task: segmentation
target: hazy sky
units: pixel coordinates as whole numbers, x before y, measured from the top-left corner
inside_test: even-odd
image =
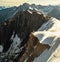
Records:
[[[0,6],[17,6],[23,3],[27,2],[31,4],[33,3],[37,4],[46,5],[50,5],[48,4],[55,5],[60,4],[60,0],[0,0]]]

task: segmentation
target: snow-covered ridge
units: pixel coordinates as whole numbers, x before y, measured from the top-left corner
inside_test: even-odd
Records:
[[[52,17],[51,19],[50,17],[50,19],[47,23],[43,24],[41,28],[37,29],[39,30],[33,33],[33,35],[37,37],[39,39],[40,43],[45,44],[49,44],[47,45],[51,46],[55,43],[58,38],[60,38],[60,20],[56,20],[58,19]]]
[[[47,30],[52,32],[56,31],[54,32],[59,31],[60,33],[60,20],[59,20],[55,18],[51,17],[49,21],[47,23],[43,24],[41,28],[38,29],[38,31],[42,31],[46,30],[47,32]]]
[[[38,31],[33,34],[33,35],[37,37],[38,38],[40,43],[44,44],[48,44],[49,46],[53,46],[57,41],[58,38],[60,38],[60,32],[53,32],[45,31],[41,32],[40,30],[40,32]],[[59,41],[60,41],[60,40],[59,39]]]
[[[34,32],[33,35],[38,38],[38,39],[41,44],[45,44],[50,46],[50,48],[45,50],[41,55],[35,58],[33,62],[59,62],[60,61],[60,57],[60,53],[57,47],[59,47],[60,49],[59,44],[60,46],[60,20],[56,20],[58,19],[52,17],[51,19],[50,17],[50,19],[47,23],[43,24],[41,28],[38,29],[38,31]],[[57,55],[58,52],[59,56],[57,58]],[[56,51],[55,50],[57,51],[57,53],[54,52]],[[43,58],[44,58],[44,59],[43,60]]]

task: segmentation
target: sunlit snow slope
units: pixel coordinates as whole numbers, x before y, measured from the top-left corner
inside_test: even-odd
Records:
[[[38,31],[34,32],[33,35],[38,38],[38,39],[41,44],[45,44],[50,46],[50,48],[45,50],[41,55],[35,58],[33,62],[60,62],[60,51],[59,53],[60,49],[60,21],[55,18],[52,17],[47,23],[43,24],[41,28],[38,29]]]

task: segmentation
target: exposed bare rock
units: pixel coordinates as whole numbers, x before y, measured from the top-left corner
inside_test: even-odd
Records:
[[[57,47],[59,47],[60,43],[60,26],[59,28],[60,24],[60,21],[55,18],[51,17],[51,18],[48,16],[41,14],[43,13],[39,11],[33,6],[35,6],[34,4],[32,5],[34,8],[28,6],[30,5],[25,3],[24,5],[17,8],[18,9],[14,11],[17,11],[12,15],[13,16],[7,19],[7,20],[0,23],[0,62],[51,62],[51,61],[53,62],[54,61],[54,57],[56,61],[60,59],[59,55],[60,56],[59,52],[58,55],[55,51],[55,50],[58,51],[59,51]],[[58,59],[56,58],[57,56],[58,58]]]
[[[17,62],[19,60],[17,59],[15,58],[17,57],[22,57],[22,56],[24,53],[26,49],[25,46],[26,43],[30,41],[28,41],[30,33],[37,30],[40,26],[41,27],[42,24],[46,22],[47,22],[50,17],[47,17],[35,10],[28,10],[30,9],[23,11],[17,11],[12,18],[10,18],[5,21],[1,23],[0,24],[0,43],[3,47],[3,54],[1,55],[5,54],[5,61],[15,60],[13,61],[15,62],[16,61]]]

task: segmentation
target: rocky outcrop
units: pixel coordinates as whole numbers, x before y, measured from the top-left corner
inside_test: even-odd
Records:
[[[17,33],[17,34],[21,39],[22,43],[21,44],[22,47],[27,40],[26,38],[28,38],[30,33],[33,31],[36,31],[44,22],[48,22],[47,21],[43,15],[44,14],[39,14],[35,11],[32,11],[32,14],[30,13],[26,10],[27,11],[18,12],[13,18],[9,19],[1,24],[0,29],[0,41],[1,39],[0,44],[3,43],[4,47],[4,51],[7,51],[10,46],[10,45],[12,41],[10,39],[13,33],[14,30],[15,34]],[[7,47],[4,46],[7,45]]]
[[[59,28],[60,24],[60,21],[55,18],[51,17],[53,18],[48,17],[50,16],[46,16],[44,15],[36,9],[28,8],[29,7],[28,3],[26,9],[22,11],[23,10],[19,10],[22,9],[18,7],[17,9],[18,9],[13,15],[13,16],[5,21],[0,23],[0,62],[47,62],[47,61],[51,55],[53,52],[54,54],[54,52],[60,43],[60,34],[59,30],[60,32],[60,26]],[[23,5],[23,6],[24,7],[26,4]],[[44,57],[44,61],[43,59]],[[33,5],[34,7],[34,4]]]

